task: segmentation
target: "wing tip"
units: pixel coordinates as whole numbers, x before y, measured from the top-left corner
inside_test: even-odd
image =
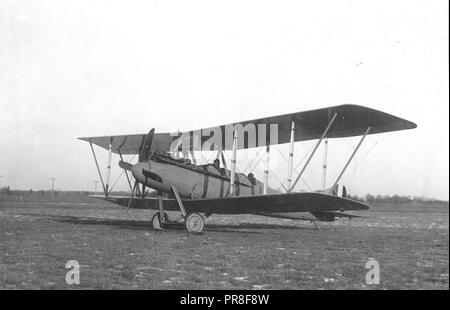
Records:
[[[397,116],[383,111],[365,106],[356,104],[341,104],[343,105],[332,106],[334,107],[329,107],[329,109],[338,108],[354,109],[358,109],[370,111],[384,114],[397,120],[401,125],[393,131],[402,130],[414,129],[418,127],[416,123]]]
[[[364,204],[361,205],[363,206],[362,209],[359,210],[369,210],[370,208],[368,205]]]
[[[410,128],[407,129],[414,129],[418,127],[419,126],[415,123],[410,121],[406,121],[410,123]]]

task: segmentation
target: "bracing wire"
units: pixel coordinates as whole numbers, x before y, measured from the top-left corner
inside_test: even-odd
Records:
[[[306,158],[306,154],[301,161],[295,166],[297,167],[293,167],[293,173],[294,171],[297,175],[299,173],[297,169],[298,165]],[[312,191],[311,187],[309,185],[302,176],[301,179],[302,181],[310,191]],[[279,153],[281,154],[284,159],[284,160],[288,161],[285,155],[278,149]],[[284,184],[287,180],[287,179],[282,183]]]
[[[117,178],[113,184],[110,189],[110,191],[111,193],[114,187],[115,187],[119,180],[122,176],[124,174],[125,170],[124,171],[123,168],[121,173]],[[134,155],[133,156],[130,161],[132,162],[136,156],[136,154]]]
[[[364,160],[368,155],[375,147],[379,143],[384,141],[393,136],[394,133],[392,133],[387,136],[383,138],[377,140],[363,156],[358,162],[356,162],[354,167],[352,175],[350,181],[350,186],[351,186],[355,175],[358,167]]]
[[[253,162],[258,158],[259,154],[262,149],[261,147],[260,149],[258,149],[254,157],[249,162],[245,169],[244,168],[243,173],[246,173],[247,169],[252,166],[253,166]],[[259,159],[258,164],[260,161]],[[251,169],[250,171],[252,171]]]

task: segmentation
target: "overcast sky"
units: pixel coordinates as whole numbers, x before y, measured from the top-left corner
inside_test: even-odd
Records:
[[[448,41],[448,2],[440,0],[406,1],[194,1],[97,1],[38,1],[0,0],[0,168],[0,184],[22,189],[47,189],[51,187],[50,177],[56,177],[56,187],[69,190],[92,190],[97,175],[88,144],[76,137],[147,132],[152,126],[159,132],[194,129],[248,119],[350,103],[382,110],[417,123],[417,129],[369,137],[341,182],[347,185],[353,194],[397,194],[449,199]],[[330,140],[328,183],[332,183],[358,139]],[[322,150],[304,177],[312,189],[320,189]],[[280,154],[273,149],[276,176],[271,177],[272,186],[277,187],[277,179],[286,175]],[[296,145],[295,162],[299,161],[312,144]],[[120,174],[114,157],[113,179]],[[106,164],[104,153],[99,151],[103,171]],[[126,189],[126,183],[121,181],[116,189]],[[247,164],[244,159],[239,162],[241,171]],[[287,147],[281,147],[280,151],[287,153]]]

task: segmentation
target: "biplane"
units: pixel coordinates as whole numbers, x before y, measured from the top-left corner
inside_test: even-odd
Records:
[[[359,217],[345,211],[364,210],[370,208],[366,204],[347,198],[345,186],[341,187],[341,195],[338,195],[339,182],[367,135],[417,128],[414,123],[380,111],[358,105],[341,105],[326,108],[249,120],[215,127],[176,133],[156,133],[154,128],[147,134],[92,137],[83,137],[90,145],[104,194],[94,196],[125,207],[157,210],[152,219],[153,228],[162,229],[177,221],[183,220],[186,228],[189,232],[201,233],[204,227],[205,219],[214,214],[249,214],[311,221],[318,228],[315,221],[333,221],[339,218]],[[294,192],[295,187],[322,142],[329,139],[351,137],[360,136],[361,138],[330,188],[306,192]],[[283,192],[273,190],[269,186],[269,173],[270,147],[273,145],[289,143],[287,182]],[[236,167],[236,155],[238,151],[258,147],[265,148],[265,164],[263,180],[257,180],[252,173],[246,174],[238,173]],[[130,196],[113,196],[109,187],[112,153],[120,155],[119,167],[124,170],[131,192]],[[294,178],[293,171],[294,143],[309,140],[317,140],[299,172]],[[94,144],[108,151],[107,175],[103,178],[94,148]],[[209,163],[201,165],[196,163],[196,153],[204,151],[217,151],[217,157],[213,164]],[[138,154],[138,160],[134,163],[125,162],[123,155]],[[231,151],[231,158],[229,170],[224,155],[224,151]],[[170,219],[166,211],[179,211],[180,217]],[[324,159],[324,169],[326,169],[326,159]]]

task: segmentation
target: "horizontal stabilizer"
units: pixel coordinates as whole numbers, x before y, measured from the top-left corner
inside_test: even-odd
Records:
[[[323,213],[329,213],[333,215],[334,217],[339,218],[369,218],[366,216],[356,215],[342,212],[330,211],[326,211]]]

